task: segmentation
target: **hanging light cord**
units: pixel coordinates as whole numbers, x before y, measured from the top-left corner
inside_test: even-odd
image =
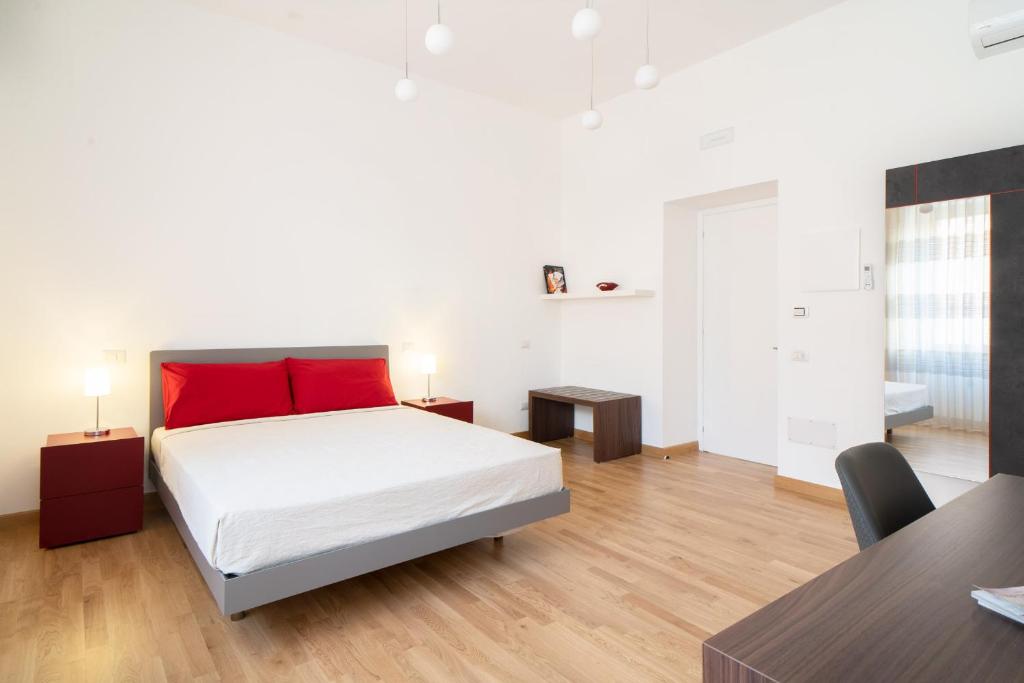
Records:
[[[438,0],[437,5],[437,24],[441,24],[441,4],[440,0]]]
[[[645,29],[645,64],[650,64],[650,35],[649,37],[650,29],[650,0],[647,0],[646,6]]]
[[[593,110],[594,92],[595,54],[594,41],[591,39],[591,57],[590,90],[590,109]]]
[[[404,68],[405,78],[408,79],[409,71],[408,48],[408,0],[405,0],[404,7]]]

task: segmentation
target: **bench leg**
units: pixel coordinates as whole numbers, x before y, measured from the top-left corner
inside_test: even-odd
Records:
[[[594,407],[594,462],[602,462],[641,453],[641,439],[642,433],[640,396],[627,399],[607,402]]]
[[[241,620],[247,616],[247,612],[244,610],[239,612],[231,614],[230,619],[233,623]]]
[[[535,397],[529,397],[529,427],[531,440],[538,442],[545,442],[572,437],[574,433],[574,415],[575,408],[574,404],[553,401]]]

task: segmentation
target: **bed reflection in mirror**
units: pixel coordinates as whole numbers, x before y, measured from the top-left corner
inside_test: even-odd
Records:
[[[887,209],[886,215],[885,320],[885,438],[900,450],[916,471],[982,482],[988,478],[990,315],[990,196],[981,196]]]

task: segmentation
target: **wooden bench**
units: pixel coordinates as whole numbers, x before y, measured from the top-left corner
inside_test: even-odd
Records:
[[[574,386],[564,386],[529,391],[529,428],[531,441],[545,442],[574,436],[574,413],[576,404],[593,408],[594,462],[602,462],[641,453],[641,396]]]

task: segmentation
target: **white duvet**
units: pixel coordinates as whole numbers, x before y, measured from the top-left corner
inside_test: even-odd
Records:
[[[929,394],[927,385],[885,381],[885,415],[892,415],[911,411],[929,405]]]
[[[176,500],[187,525],[210,564],[224,573],[242,574],[338,548],[374,540],[560,490],[562,486],[562,464],[559,450],[496,431],[411,408],[393,407],[241,421],[169,430],[157,429],[152,436],[152,450],[163,479]]]

